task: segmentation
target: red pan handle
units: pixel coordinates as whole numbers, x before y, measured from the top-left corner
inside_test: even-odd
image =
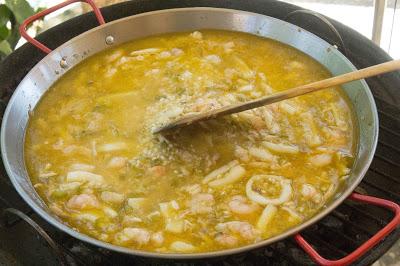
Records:
[[[302,248],[314,261],[320,265],[331,266],[345,266],[350,264],[358,259],[390,233],[400,224],[400,206],[394,202],[383,199],[370,196],[363,195],[356,193],[352,193],[349,198],[349,199],[360,202],[374,205],[386,208],[394,212],[394,216],[392,220],[385,227],[379,231],[372,237],[364,243],[354,251],[345,257],[338,260],[329,260],[322,257],[300,234],[296,234],[294,237],[295,240]]]
[[[36,20],[49,14],[70,4],[77,2],[85,2],[91,6],[97,19],[100,25],[101,24],[105,24],[105,21],[102,15],[100,10],[95,4],[92,0],[68,0],[52,7],[42,11],[26,19],[21,25],[19,29],[21,36],[23,37],[29,42],[47,54],[53,51],[43,44],[31,37],[27,34],[27,26]]]

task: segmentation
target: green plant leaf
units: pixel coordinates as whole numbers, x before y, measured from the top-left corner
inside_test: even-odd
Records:
[[[13,13],[17,22],[20,24],[27,18],[31,16],[35,13],[34,10],[29,4],[26,0],[5,0],[6,5]]]
[[[47,9],[46,7],[38,7],[35,11],[35,13],[38,13]]]
[[[12,51],[12,50],[8,42],[4,40],[0,42],[0,53],[2,53],[6,55],[10,54]]]
[[[11,32],[7,40],[12,49],[14,49],[20,38],[19,28],[19,24],[18,23],[12,26]]]
[[[12,14],[10,10],[6,5],[2,4],[0,6],[0,27],[6,25],[8,21],[9,21],[12,16]]]
[[[8,35],[9,37],[10,31],[4,24],[4,26],[0,26],[0,41],[3,40],[7,39]]]

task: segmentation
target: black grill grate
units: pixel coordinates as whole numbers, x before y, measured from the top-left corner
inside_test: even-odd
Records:
[[[360,193],[385,198],[400,203],[400,109],[394,105],[400,102],[400,89],[392,83],[400,84],[400,74],[367,80],[374,94],[379,113],[380,127],[379,142],[375,157],[370,169],[356,191]],[[392,214],[384,209],[348,201],[346,201],[329,215],[316,224],[303,231],[302,235],[326,258],[337,259],[351,252],[380,229],[392,218]],[[16,193],[1,164],[0,175],[0,210],[11,207],[20,210],[39,223],[60,246],[71,265],[166,265],[175,262],[170,261],[130,257],[94,247],[77,240],[57,230],[35,214],[30,208]],[[36,236],[28,225],[15,217],[10,217],[9,227],[0,227],[0,265],[57,265],[56,257],[44,241]],[[104,12],[107,21],[141,12],[165,8],[188,6],[219,6],[262,13],[283,19],[290,12],[299,8],[288,4],[272,1],[265,2],[261,0],[245,1],[228,0],[212,1],[138,0],[106,8]],[[313,263],[291,238],[264,248],[242,254],[209,260],[181,262],[180,265],[308,265]],[[20,51],[0,67],[0,86],[3,111],[6,102],[16,85],[30,67],[43,56],[35,51],[32,47],[24,46]],[[344,42],[348,45],[349,59],[360,68],[389,59],[386,55],[357,34],[337,23],[333,22],[343,37]],[[76,35],[90,27],[96,26],[95,21],[92,16],[88,25],[81,23],[87,20],[85,16],[59,26],[58,30],[65,33],[64,40],[58,35],[55,39],[50,33],[42,38],[55,47],[70,38],[71,34]],[[400,228],[398,228],[376,247],[365,255],[356,265],[369,265],[389,249],[392,244],[400,237]],[[307,28],[318,27],[311,30],[329,39],[327,31],[314,23],[312,27],[303,26],[313,24],[300,16],[291,22]],[[371,49],[367,63],[364,55],[369,52],[362,49]],[[82,24],[78,31],[76,26]],[[15,74],[18,65],[20,70]],[[23,56],[30,55],[28,59]]]

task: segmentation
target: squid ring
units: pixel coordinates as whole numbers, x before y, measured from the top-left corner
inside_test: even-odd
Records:
[[[285,178],[281,176],[269,175],[256,175],[251,177],[248,181],[246,185],[246,191],[247,197],[253,201],[262,205],[269,205],[267,204],[277,205],[281,204],[289,200],[292,194],[291,180]],[[265,179],[269,181],[276,182],[280,183],[281,187],[281,194],[276,198],[270,198],[266,197],[259,193],[253,190],[252,186],[254,182],[260,180],[262,180]]]

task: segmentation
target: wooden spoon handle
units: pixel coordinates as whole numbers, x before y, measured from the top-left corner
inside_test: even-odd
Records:
[[[230,114],[236,113],[270,104],[302,95],[349,82],[389,72],[400,69],[400,60],[394,60],[389,62],[384,63],[366,68],[323,80],[290,89],[251,101],[229,105],[203,113],[186,116],[165,126],[158,128],[152,132],[156,133],[174,128],[181,127],[192,123]]]
[[[286,92],[290,91],[294,91],[296,90],[303,94],[334,86],[339,85],[353,81],[370,77],[400,69],[400,60],[394,60],[388,62],[376,65],[359,70],[344,74],[334,77],[312,83],[295,88],[286,91]]]
[[[276,102],[295,97],[327,88],[347,83],[352,81],[370,77],[400,69],[400,60],[394,60],[392,61],[376,65],[341,75],[323,80],[300,86],[267,96],[251,101],[227,106],[210,112],[208,116],[217,116],[235,113],[259,107]]]

